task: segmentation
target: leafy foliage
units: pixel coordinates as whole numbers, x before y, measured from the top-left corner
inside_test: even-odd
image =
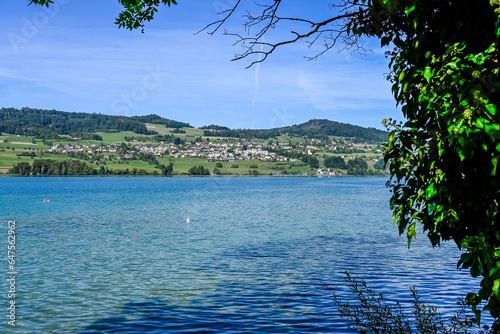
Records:
[[[373,167],[376,169],[381,170],[385,169],[385,163],[383,159],[378,160],[376,163],[375,163]]]
[[[480,320],[479,302],[487,301],[485,308],[497,319],[500,311],[500,234],[499,223],[500,179],[497,167],[500,156],[500,129],[498,107],[500,81],[498,63],[499,58],[500,20],[496,12],[497,6],[486,0],[473,2],[436,0],[425,4],[412,0],[398,1],[370,1],[371,11],[361,13],[359,22],[352,25],[353,32],[377,36],[383,46],[393,42],[395,49],[386,55],[390,58],[392,91],[407,120],[402,125],[389,120],[385,123],[392,131],[389,136],[385,158],[390,167],[392,195],[391,205],[400,233],[406,233],[410,242],[416,235],[416,224],[421,223],[433,246],[439,245],[441,241],[452,240],[465,251],[457,266],[469,269],[473,277],[483,276],[480,291],[468,295],[467,300]],[[375,18],[379,18],[376,29],[372,29]]]
[[[178,3],[174,0],[118,0],[123,5],[124,9],[119,15],[115,23],[121,28],[132,30],[144,27],[144,23],[153,20],[154,16],[158,11],[158,8],[161,3],[170,7],[173,3],[175,5]]]
[[[319,163],[318,159],[315,156],[304,154],[301,157],[302,162],[303,162],[309,165],[312,169],[316,169],[319,168]]]
[[[369,168],[367,164],[362,158],[357,157],[351,160],[348,160],[347,165],[348,170],[348,174],[353,175],[363,175],[365,171]]]
[[[271,131],[267,130],[240,129],[231,129],[224,127],[219,127],[219,129],[204,130],[203,135],[211,137],[228,137],[232,138],[253,139],[265,139],[274,138],[277,134]]]
[[[162,170],[161,175],[172,175],[173,173],[173,165],[175,165],[171,162],[166,166],[162,164],[157,165],[156,168],[158,168]]]
[[[119,15],[115,23],[121,28],[132,30],[140,28],[144,28],[144,24],[154,19],[154,15],[158,12],[158,8],[161,4],[169,6],[178,4],[176,0],[117,0],[123,6],[124,10]],[[49,5],[53,4],[53,0],[30,0],[30,4],[37,4],[43,6],[49,7]]]
[[[212,125],[204,126],[203,126],[198,129],[207,130],[230,130],[230,128],[213,124]]]
[[[53,0],[30,0],[30,1],[29,5],[33,4],[37,4],[42,6],[49,7],[49,5],[54,3]]]
[[[324,159],[324,163],[325,167],[330,168],[345,169],[348,167],[347,166],[344,159],[342,157],[336,156],[332,156]]]
[[[194,166],[190,168],[188,172],[188,175],[210,175],[210,173],[209,169],[204,167],[205,166]]]

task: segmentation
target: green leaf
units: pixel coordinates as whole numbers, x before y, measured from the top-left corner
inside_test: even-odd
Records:
[[[495,295],[498,296],[498,294],[500,286],[500,279],[496,279],[493,284],[492,290]]]
[[[458,154],[461,161],[464,161],[466,156],[465,155],[464,150],[460,147],[458,147],[457,150],[457,154]]]
[[[485,125],[485,119],[483,118],[478,118],[474,123],[478,128],[483,129]]]
[[[385,46],[389,45],[392,40],[392,38],[387,36],[385,36],[381,38],[381,46]]]
[[[416,6],[417,5],[414,4],[406,6],[405,11],[406,16],[408,16],[410,12],[414,11],[416,7]]]
[[[488,110],[491,115],[495,115],[497,109],[495,104],[488,104],[487,106],[486,104],[486,109]]]
[[[437,194],[437,189],[436,191],[435,185],[436,184],[432,183],[427,187],[426,192],[426,199],[428,200],[432,198]]]
[[[416,223],[412,223],[408,228],[407,236],[408,240],[408,248],[410,248],[410,246],[412,238],[415,238],[415,240],[417,235],[416,232]]]
[[[388,139],[388,146],[389,148],[392,147],[395,141],[394,135],[394,131],[393,131],[389,134]]]
[[[478,262],[474,262],[471,267],[470,270],[470,272],[471,276],[475,278],[482,274],[482,268],[481,268],[479,263]]]
[[[499,138],[500,138],[500,124],[496,123],[492,123],[494,124],[486,124],[484,128],[485,128],[485,132],[491,137],[496,139]]]
[[[490,271],[489,276],[490,277],[494,276],[498,271],[499,273],[500,268],[498,267],[494,267],[496,268],[492,268]]]
[[[432,77],[433,77],[433,72],[431,68],[432,67],[427,66],[424,70],[423,74],[424,78],[428,81],[426,82],[430,82]]]
[[[496,176],[496,174],[498,163],[500,156],[497,156],[492,159],[493,168],[490,174],[492,176]]]
[[[477,309],[477,305],[474,305],[470,308],[472,308],[472,310],[476,317],[477,324],[480,325],[481,319],[481,310]]]
[[[403,71],[402,70],[398,77],[399,81],[402,81],[404,78],[406,73]]]

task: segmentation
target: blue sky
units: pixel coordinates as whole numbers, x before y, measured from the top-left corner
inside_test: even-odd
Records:
[[[117,28],[114,22],[120,10],[117,1],[89,0],[55,0],[55,5],[48,9],[28,4],[30,0],[5,0],[0,18],[0,107],[26,107],[131,116],[154,113],[167,118],[187,122],[194,126],[216,124],[237,128],[267,128],[298,124],[313,118],[323,118],[357,125],[381,128],[382,118],[401,118],[384,75],[388,71],[387,62],[376,40],[365,42],[374,51],[363,56],[333,50],[315,61],[308,61],[303,57],[315,54],[303,43],[286,46],[274,53],[262,64],[246,69],[251,60],[229,61],[242,50],[231,36],[194,34],[200,29],[217,18],[216,11],[231,5],[235,0],[205,0],[193,1],[179,0],[179,6],[162,7],[157,18],[146,26],[144,34]],[[328,0],[309,2],[289,0],[284,9],[288,15],[305,16],[309,18],[324,18],[332,14]],[[224,27],[230,31],[243,32],[239,14]],[[272,32],[278,38],[289,36],[287,30]]]

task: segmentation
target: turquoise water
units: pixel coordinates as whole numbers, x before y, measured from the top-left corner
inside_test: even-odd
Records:
[[[416,285],[424,302],[438,305],[445,315],[451,313],[462,290],[475,286],[467,272],[455,270],[459,253],[452,244],[434,250],[422,234],[408,250],[405,237],[399,237],[388,207],[390,193],[385,187],[385,178],[160,178],[84,178],[61,177],[47,178],[13,178],[0,178],[1,218],[0,240],[7,248],[7,221],[16,219],[16,333],[325,333],[346,333],[346,326],[339,318],[332,301],[333,293],[348,297],[348,288],[343,279],[345,270],[383,292],[390,299],[409,300],[409,287]],[[0,330],[12,329],[7,323],[7,311],[3,312]],[[0,294],[6,298],[8,284],[3,279]],[[8,272],[7,255],[5,251],[2,271]],[[193,221],[186,225],[188,213]]]

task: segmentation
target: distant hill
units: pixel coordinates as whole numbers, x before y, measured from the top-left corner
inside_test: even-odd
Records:
[[[274,130],[278,131],[283,134],[283,133],[294,134],[300,136],[316,137],[321,136],[355,137],[365,141],[386,141],[389,134],[388,132],[379,130],[374,128],[367,128],[359,126],[322,119],[313,119],[301,124],[279,128]]]
[[[310,138],[325,139],[329,136],[347,137],[355,139],[355,141],[376,142],[386,141],[390,133],[373,128],[369,128],[322,119],[312,119],[307,122],[297,125],[290,126],[265,130],[259,130],[239,129],[233,130],[225,127],[214,125],[199,128],[205,130],[203,135],[212,136],[241,138],[252,139],[250,138],[266,139],[273,138],[279,135],[287,135],[306,136]]]
[[[164,118],[154,114],[143,116],[115,116],[92,113],[72,112],[26,108],[19,109],[11,108],[0,108],[0,131],[16,135],[34,136],[46,139],[56,138],[60,135],[70,135],[90,139],[94,139],[88,135],[97,132],[130,131],[145,135],[156,134],[156,132],[148,130],[145,123],[161,124],[171,128],[192,127],[189,123],[180,122]],[[329,136],[349,137],[358,142],[379,142],[386,141],[388,137],[388,132],[369,128],[322,119],[313,119],[302,124],[278,128],[257,130],[253,129],[231,129],[227,127],[212,125],[201,127],[205,136],[229,137],[251,139],[269,139],[281,135],[306,136],[310,138],[325,139]]]
[[[60,135],[78,135],[98,132],[121,131],[130,131],[140,134],[154,134],[146,128],[146,123],[164,124],[169,127],[191,127],[188,123],[184,123],[166,119],[156,115],[140,116],[129,117],[123,116],[115,116],[92,113],[72,112],[68,112],[53,110],[46,110],[27,108],[18,109],[12,108],[2,108],[0,111],[0,132],[4,132],[17,135],[36,136],[40,138],[56,138]]]

